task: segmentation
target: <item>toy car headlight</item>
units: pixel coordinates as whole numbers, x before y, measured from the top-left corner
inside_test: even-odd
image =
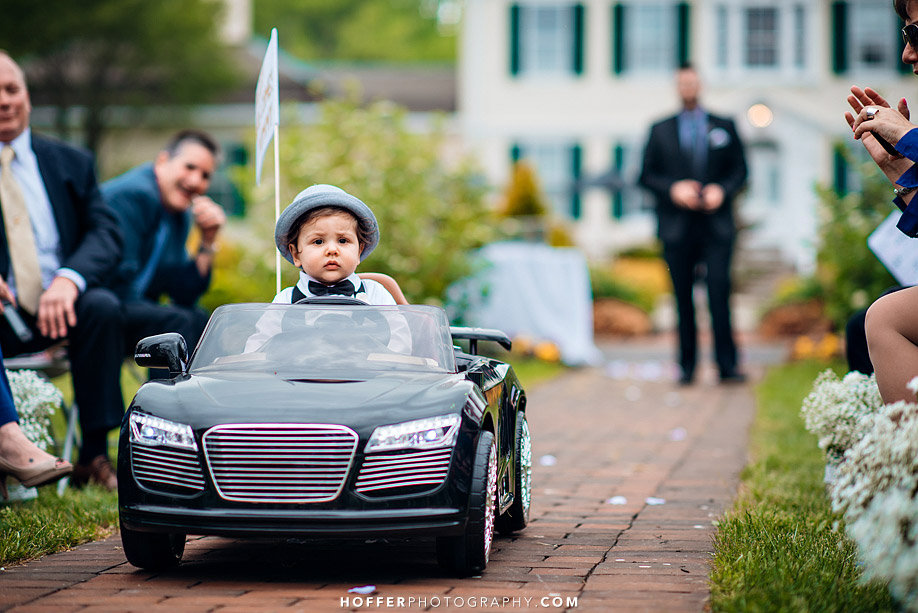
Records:
[[[182,448],[197,451],[198,448],[190,426],[166,420],[143,413],[131,413],[130,418],[131,441],[135,443]]]
[[[365,448],[365,452],[411,448],[420,449],[440,448],[454,445],[458,433],[461,417],[458,413],[379,427],[372,434]]]

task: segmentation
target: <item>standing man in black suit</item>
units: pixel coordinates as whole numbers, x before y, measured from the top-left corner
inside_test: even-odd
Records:
[[[20,316],[28,329],[17,334],[11,325],[0,321],[0,346],[5,356],[39,351],[62,340],[67,339],[75,399],[78,404],[83,443],[72,477],[76,484],[95,482],[112,491],[118,484],[107,453],[107,433],[120,424],[124,409],[120,386],[120,372],[123,358],[121,307],[116,295],[101,286],[118,265],[122,250],[122,240],[114,214],[104,202],[97,185],[93,158],[89,153],[32,133],[29,126],[31,107],[23,72],[11,57],[0,50],[0,204],[3,212],[0,236],[0,299]]]
[[[742,382],[746,378],[737,368],[737,350],[733,335],[729,303],[731,287],[731,259],[736,233],[731,201],[746,183],[747,171],[743,147],[732,120],[708,113],[699,103],[701,84],[699,76],[691,66],[685,64],[677,73],[677,89],[683,108],[681,112],[652,126],[645,152],[639,183],[654,194],[658,219],[658,235],[663,245],[663,255],[671,274],[678,314],[680,384],[688,385],[693,382],[697,360],[697,334],[693,288],[699,269],[703,266],[713,330],[715,354],[721,382]]]

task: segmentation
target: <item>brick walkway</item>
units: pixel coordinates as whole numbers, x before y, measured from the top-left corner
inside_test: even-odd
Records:
[[[136,569],[125,562],[117,536],[0,572],[0,610],[23,612],[221,611],[462,610],[466,609],[580,611],[703,611],[708,597],[707,575],[715,520],[730,506],[746,456],[746,434],[754,409],[750,386],[714,386],[709,372],[695,387],[684,389],[657,377],[662,365],[658,358],[671,352],[669,342],[603,348],[617,366],[576,371],[529,391],[529,414],[534,446],[534,487],[532,520],[528,528],[513,538],[498,537],[489,567],[481,577],[458,579],[445,575],[436,565],[433,541],[383,539],[374,541],[288,540],[237,541],[233,539],[190,537],[181,567],[168,573],[151,573]],[[347,593],[351,587],[375,585],[372,597]],[[751,363],[752,375],[761,369]]]

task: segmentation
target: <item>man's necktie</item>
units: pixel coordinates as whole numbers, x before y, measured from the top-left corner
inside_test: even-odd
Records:
[[[315,296],[337,295],[354,296],[357,294],[353,283],[347,279],[343,279],[331,285],[327,285],[313,281],[309,281],[308,286],[309,291]]]
[[[42,278],[31,220],[22,191],[12,172],[11,163],[15,154],[12,146],[6,145],[0,151],[0,198],[9,254],[16,287],[17,299],[18,304],[29,313],[36,314],[42,289]]]
[[[705,115],[701,114],[697,114],[692,118],[693,130],[693,165],[696,177],[700,178],[706,168],[707,156],[707,123]]]

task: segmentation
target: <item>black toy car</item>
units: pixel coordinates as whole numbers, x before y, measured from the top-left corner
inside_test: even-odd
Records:
[[[185,339],[174,333],[145,338],[136,346],[135,361],[143,367],[168,368],[172,379],[150,380],[140,388],[125,415],[120,432],[118,467],[120,524],[124,553],[132,565],[153,569],[179,564],[187,533],[239,536],[332,536],[435,535],[439,563],[459,574],[479,573],[487,563],[494,531],[511,532],[527,525],[530,504],[531,452],[524,391],[509,364],[476,354],[479,340],[494,340],[509,349],[510,340],[499,331],[450,327],[443,309],[429,306],[368,306],[349,298],[313,299],[311,304],[240,304],[218,307],[189,363]],[[467,353],[454,346],[454,338],[470,341]]]

